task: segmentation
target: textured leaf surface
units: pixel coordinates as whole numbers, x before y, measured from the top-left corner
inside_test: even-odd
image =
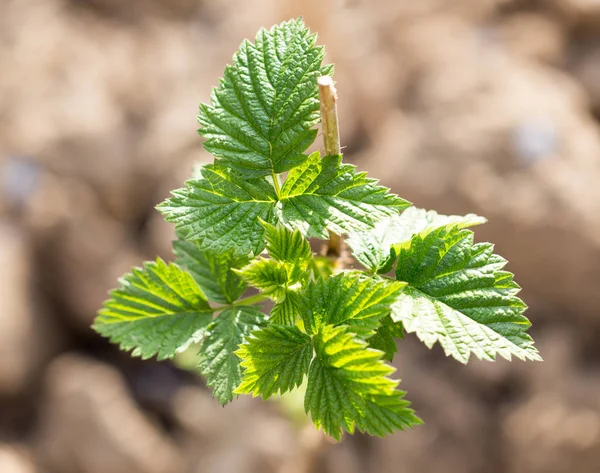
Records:
[[[428,232],[438,228],[452,224],[461,228],[465,228],[486,223],[486,218],[471,214],[463,216],[453,215],[449,216],[439,214],[434,211],[428,211],[411,206],[398,215],[385,218],[378,222],[373,229],[361,232],[352,232],[346,240],[357,260],[367,268],[375,272],[387,272],[391,270],[391,266],[396,255],[392,245],[405,242],[416,234]]]
[[[422,236],[418,234],[400,248],[396,271],[396,278],[409,283],[393,306],[392,317],[395,321],[401,321],[408,332],[414,332],[429,348],[438,341],[447,354],[466,364],[471,354],[481,359],[494,360],[497,354],[509,360],[512,355],[522,359],[541,360],[531,338],[526,332],[531,324],[523,314],[527,306],[516,296],[520,289],[513,279],[513,274],[503,270],[507,260],[493,253],[493,246],[488,243],[473,244],[473,232],[455,227],[442,227]]]
[[[321,159],[316,152],[301,166],[290,171],[282,189],[282,196],[279,200],[273,185],[266,178],[246,179],[235,172],[217,164],[204,166],[201,170],[202,178],[187,181],[186,187],[172,192],[172,196],[157,207],[164,215],[166,220],[175,224],[179,237],[185,240],[197,240],[202,250],[223,253],[231,250],[238,254],[259,254],[265,247],[265,228],[260,220],[271,224],[282,223],[291,230],[298,230],[305,236],[328,238],[328,229],[338,233],[371,228],[379,219],[395,213],[409,205],[406,201],[388,192],[387,188],[378,186],[375,180],[366,177],[365,173],[357,173],[353,165],[341,164],[341,157],[332,156]]]
[[[172,192],[172,196],[157,207],[169,222],[175,223],[180,238],[187,240],[198,240],[201,250],[222,253],[233,251],[237,254],[246,255],[250,253],[259,254],[264,248],[265,231],[259,220],[271,221],[275,218],[273,212],[277,196],[272,184],[263,178],[251,180],[243,178],[234,172],[217,165],[206,165],[201,169],[202,179],[187,180],[186,187]]]
[[[291,263],[300,268],[304,268],[308,265],[312,258],[312,251],[309,243],[304,237],[300,231],[296,230],[292,231],[281,225],[271,225],[267,223],[262,223],[266,231],[266,248],[270,256],[277,261]]]
[[[230,269],[234,268],[240,268],[249,261],[245,256],[237,256],[231,251],[224,253],[217,253],[213,251],[203,251],[196,242],[184,241],[179,240],[173,243],[175,253],[177,257],[176,261],[178,265],[186,269],[193,277],[209,300],[224,304],[231,303],[240,297],[247,287],[241,277]]]
[[[276,25],[269,31],[262,29],[258,32],[254,42],[244,41],[239,50],[234,56],[232,65],[227,67],[218,87],[213,90],[210,105],[201,105],[199,119],[201,126],[199,133],[206,139],[204,146],[212,154],[220,159],[222,163],[252,177],[287,171],[305,159],[303,152],[314,142],[317,132],[313,127],[319,120],[319,104],[316,77],[332,73],[332,66],[321,67],[325,49],[315,45],[316,36],[310,34],[300,19]]]
[[[281,325],[293,325],[300,315],[303,304],[303,298],[298,294],[309,273],[306,271],[307,263],[300,266],[293,263],[280,262],[273,259],[266,259],[261,257],[253,261],[237,272],[251,285],[272,299],[275,303],[271,312],[270,322]],[[304,271],[299,270],[304,267]]]
[[[240,360],[235,353],[248,335],[265,324],[266,316],[256,308],[247,306],[228,308],[218,315],[209,328],[209,332],[202,343],[201,352],[202,357],[199,366],[200,371],[206,378],[208,386],[213,387],[213,394],[223,405],[232,400],[234,396],[234,390],[239,386],[242,376],[240,364]]]
[[[308,242],[298,230],[292,231],[281,225],[276,226],[263,222],[266,232],[266,248],[272,259],[259,258],[253,261],[237,272],[250,284],[268,296],[275,302],[270,319],[272,323],[282,325],[293,325],[300,315],[303,300],[299,293],[311,274],[313,261],[311,248]]]
[[[254,333],[236,353],[242,359],[241,366],[245,368],[242,382],[236,392],[242,394],[260,395],[265,399],[278,392],[282,394],[299,386],[308,372],[313,353],[310,337],[303,333],[295,326],[270,325]]]
[[[304,305],[304,301],[301,295],[297,292],[288,289],[283,297],[278,300],[274,305],[271,311],[270,322],[275,324],[284,325],[294,325],[296,322],[302,315]]]
[[[355,338],[346,326],[334,327],[330,325],[323,325],[315,335],[313,341],[316,356],[311,363],[305,400],[305,411],[310,414],[315,425],[337,440],[341,438],[342,430],[353,433],[356,427],[363,432],[380,436],[421,423],[409,406],[409,402],[403,399],[404,393],[395,389],[398,382],[387,377],[395,370],[381,360],[382,353],[367,347],[366,342]]]
[[[266,259],[261,257],[253,261],[237,272],[243,277],[243,279],[258,289],[265,294],[274,298],[283,297],[285,293],[288,282],[288,274],[286,265],[270,259]]]
[[[262,221],[266,234],[266,249],[272,259],[267,260],[263,258],[252,261],[238,272],[251,284],[266,293],[282,296],[290,287],[306,281],[309,275],[308,269],[312,261],[312,251],[308,242],[298,230],[290,230],[281,225],[275,226]]]
[[[146,359],[156,355],[158,359],[170,358],[193,341],[197,341],[212,319],[212,311],[206,298],[192,277],[174,264],[167,265],[163,260],[157,258],[157,262],[146,262],[143,268],[136,268],[120,280],[121,288],[113,290],[95,320],[93,327],[97,332],[118,344],[125,350],[133,350],[132,354]]]
[[[383,359],[390,361],[392,360],[394,355],[397,351],[396,338],[404,338],[404,332],[402,323],[393,321],[390,316],[387,316],[381,320],[380,325],[373,336],[368,339],[369,347],[382,351],[384,354]]]
[[[327,229],[339,234],[372,228],[380,219],[397,213],[411,204],[390,192],[387,188],[378,185],[377,180],[366,177],[366,173],[356,171],[355,166],[341,163],[341,156],[327,156],[322,158],[316,151],[304,163],[290,171],[282,189],[282,197],[280,207],[280,219],[291,228],[301,230],[303,234],[311,237],[328,238]]]
[[[326,324],[337,325],[348,325],[354,332],[364,336],[372,335],[374,330],[378,328],[380,319],[389,314],[391,305],[395,302],[406,283],[369,277],[359,272],[341,272],[325,280],[319,279],[309,284],[304,294],[303,316],[305,327],[309,333],[315,333],[320,325]]]

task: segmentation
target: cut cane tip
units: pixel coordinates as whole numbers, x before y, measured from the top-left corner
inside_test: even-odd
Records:
[[[320,76],[317,80],[317,84],[318,84],[321,95],[325,94],[325,96],[330,96],[334,103],[337,101],[337,91],[334,85],[334,82],[331,76]]]

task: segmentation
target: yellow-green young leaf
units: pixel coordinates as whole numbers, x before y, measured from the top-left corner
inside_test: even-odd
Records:
[[[366,173],[356,171],[355,166],[342,163],[341,156],[326,156],[321,158],[319,153],[315,151],[304,163],[290,171],[281,191],[282,198],[278,207],[279,217],[289,228],[299,229],[305,236],[323,238],[328,238],[328,229],[338,234],[367,230],[373,227],[375,223],[383,218],[397,213],[411,204],[392,193],[386,188],[378,185],[378,180],[366,177]]]
[[[287,171],[305,159],[303,153],[315,140],[317,130],[312,128],[319,120],[319,103],[316,77],[332,74],[332,66],[320,66],[325,53],[323,47],[315,46],[316,35],[311,35],[300,19],[282,23],[268,31],[263,29],[258,32],[254,42],[244,41],[234,56],[232,65],[227,67],[218,87],[213,90],[210,105],[200,105],[199,121],[201,126],[199,133],[205,138],[204,147],[224,164],[250,177],[256,177]]]
[[[316,279],[320,277],[326,279],[335,273],[336,269],[336,264],[335,260],[327,256],[323,256],[315,255],[309,267],[309,271],[313,274]]]
[[[236,272],[247,282],[258,289],[266,295],[276,298],[284,296],[289,279],[286,265],[273,260],[266,259],[261,257],[251,262],[247,265]]]
[[[286,289],[299,283],[302,285],[307,281],[310,275],[309,267],[311,266],[313,256],[311,248],[309,243],[298,230],[291,230],[286,228],[280,224],[276,226],[263,222],[266,232],[266,248],[273,261],[278,263],[280,267],[285,268],[287,276],[285,284]]]
[[[187,270],[196,281],[209,300],[224,304],[232,303],[241,296],[247,287],[246,283],[232,269],[241,267],[248,263],[248,258],[244,256],[236,256],[231,250],[226,253],[217,253],[213,251],[203,251],[196,242],[184,241],[173,241],[173,246],[177,264]]]
[[[466,364],[471,354],[481,359],[494,360],[497,354],[509,360],[512,355],[522,359],[541,360],[530,336],[526,332],[531,323],[523,314],[527,306],[516,296],[520,289],[509,272],[503,270],[507,260],[493,253],[493,245],[486,243],[473,244],[473,232],[455,227],[441,227],[424,235],[415,235],[411,240],[400,247],[396,271],[396,279],[410,283],[393,306],[392,318],[403,323],[406,331],[415,333],[429,348],[438,341],[448,355]]]
[[[452,225],[465,228],[486,223],[486,218],[471,214],[463,216],[453,215],[441,215],[434,211],[428,211],[411,206],[399,214],[378,221],[373,229],[361,232],[351,232],[346,241],[357,260],[367,268],[374,272],[386,273],[391,270],[396,257],[395,244],[400,244],[409,240],[413,235],[422,234],[447,225]]]
[[[135,268],[120,279],[121,287],[110,292],[111,298],[105,302],[94,322],[93,327],[97,332],[120,345],[123,350],[133,350],[132,354],[146,359],[156,355],[158,359],[172,358],[177,352],[184,349],[191,343],[200,339],[212,318],[212,311],[206,298],[192,277],[174,264],[167,264],[159,258],[156,262],[146,262],[143,268]]]
[[[285,263],[270,259],[258,258],[236,272],[247,282],[272,299],[275,303],[272,310],[270,322],[281,325],[294,325],[296,319],[300,316],[303,299],[298,293],[302,284],[304,284],[309,273],[306,270],[306,264],[303,265],[305,271],[299,271],[299,266],[292,263]]]
[[[310,337],[302,332],[296,327],[271,324],[270,325],[252,334],[236,353],[242,360],[241,365],[244,369],[243,379],[236,393],[245,394],[259,395],[266,399],[272,395],[278,393],[282,394],[299,386],[308,370],[313,354],[312,346]]]
[[[287,290],[275,303],[271,311],[270,320],[269,318],[270,323],[281,325],[294,325],[296,322],[302,315],[304,305],[304,301],[302,297],[298,292],[291,290]]]
[[[312,259],[312,251],[309,243],[304,237],[300,231],[288,229],[281,224],[276,226],[263,221],[266,232],[266,248],[268,253],[274,260],[295,265],[299,271],[304,271]]]
[[[237,272],[250,284],[273,299],[275,303],[270,318],[271,323],[282,325],[293,325],[300,314],[303,301],[298,293],[306,283],[311,274],[312,252],[308,242],[299,231],[292,231],[280,225],[275,226],[262,221],[266,231],[266,247],[269,254],[273,259],[260,258],[253,261]]]
[[[325,280],[321,279],[309,283],[304,293],[303,316],[304,326],[309,334],[317,332],[320,325],[326,324],[335,325],[347,325],[354,332],[364,337],[370,337],[378,327],[380,320],[390,313],[390,307],[397,299],[403,288],[407,284],[378,277],[369,277],[360,272],[341,272]]]
[[[241,382],[241,374],[240,361],[235,353],[248,335],[265,324],[266,316],[256,308],[249,306],[240,306],[226,309],[217,316],[209,328],[207,335],[202,343],[199,369],[201,373],[207,379],[207,385],[213,387],[213,395],[224,405],[233,399],[235,390]]]
[[[368,348],[366,342],[356,337],[347,326],[321,325],[313,338],[313,344],[316,355],[310,366],[305,402],[305,411],[309,413],[316,427],[322,429],[336,440],[340,440],[343,429],[352,434],[357,427],[362,432],[380,436],[410,427],[421,423],[403,397],[405,393],[396,389],[398,382],[387,377],[396,370],[381,360],[382,355],[380,351]]]

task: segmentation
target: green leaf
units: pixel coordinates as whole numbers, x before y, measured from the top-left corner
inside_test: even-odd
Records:
[[[304,268],[308,265],[312,258],[312,251],[309,243],[304,237],[300,231],[296,230],[292,231],[281,225],[272,225],[263,221],[266,232],[266,248],[270,256],[277,261],[291,263],[300,268]]]
[[[328,229],[337,233],[349,232],[354,229],[369,229],[381,218],[395,213],[409,205],[406,201],[388,192],[386,188],[377,185],[375,180],[366,177],[365,173],[357,173],[352,165],[341,164],[341,156],[329,156],[321,159],[317,152],[307,159],[306,163],[290,172],[281,192],[283,196],[280,201],[272,184],[266,178],[248,179],[231,170],[217,164],[204,166],[201,170],[202,178],[186,181],[186,187],[172,192],[172,196],[157,207],[167,221],[175,223],[178,234],[183,240],[197,240],[201,250],[223,253],[231,250],[240,255],[258,254],[264,249],[266,232],[261,220],[270,224],[282,223],[291,230],[298,230],[305,236],[328,238]]]
[[[367,347],[366,342],[356,338],[346,326],[335,327],[323,324],[313,338],[313,344],[316,355],[310,366],[305,402],[305,411],[310,413],[315,426],[340,441],[342,430],[353,433],[356,427],[363,432],[379,436],[416,425],[421,423],[403,397],[405,393],[396,389],[398,382],[387,377],[395,370],[381,360],[382,353]]]
[[[324,324],[339,325],[347,325],[357,334],[367,337],[373,335],[378,326],[381,319],[390,313],[390,307],[397,299],[402,289],[407,284],[378,277],[369,277],[359,272],[341,272],[325,280],[321,279],[309,283],[304,294],[303,318],[306,329],[310,335],[318,330],[319,326]]]
[[[237,256],[231,251],[224,253],[216,253],[212,251],[203,251],[196,242],[184,241],[173,241],[174,252],[177,257],[176,261],[178,265],[186,269],[193,277],[209,300],[224,304],[232,303],[242,295],[247,286],[240,276],[233,272],[231,268],[239,268],[248,263],[248,258],[244,256]]]
[[[306,273],[299,272],[296,265],[280,262],[270,259],[258,258],[237,272],[250,284],[272,299],[275,303],[271,312],[270,322],[281,325],[293,325],[301,313],[303,299],[298,293],[301,287],[300,283],[305,281]]]
[[[513,279],[513,275],[503,270],[507,260],[493,253],[493,245],[486,243],[473,244],[473,232],[455,227],[442,227],[424,235],[417,235],[400,247],[396,271],[396,279],[410,283],[393,306],[392,317],[395,321],[401,321],[408,332],[414,332],[429,347],[439,341],[446,354],[465,364],[472,353],[480,359],[494,360],[497,354],[509,360],[512,355],[522,359],[541,360],[530,336],[526,332],[531,323],[523,314],[527,306],[516,296],[520,289]]]
[[[210,105],[200,105],[199,121],[201,126],[199,133],[205,138],[204,147],[225,165],[249,176],[256,177],[287,171],[305,159],[303,153],[314,141],[318,131],[312,128],[319,121],[319,103],[316,77],[332,74],[332,66],[321,67],[321,63],[325,53],[322,47],[315,46],[316,35],[311,35],[300,19],[275,26],[269,31],[262,29],[258,32],[254,42],[244,41],[234,56],[232,65],[227,67],[218,87],[213,90]]]
[[[356,426],[360,431],[381,437],[398,430],[404,430],[424,423],[414,412],[410,407],[410,402],[404,399],[406,393],[403,391],[395,390],[392,394],[365,396],[363,399],[364,404],[360,405],[364,409],[364,413],[356,420]]]
[[[288,290],[274,305],[271,311],[270,322],[274,324],[283,325],[294,325],[299,317],[301,317],[304,303],[302,296],[297,292],[290,290]]]
[[[268,253],[274,260],[285,264],[288,276],[287,287],[291,286],[297,283],[304,283],[308,278],[310,274],[309,266],[311,266],[313,257],[311,248],[309,243],[298,230],[291,230],[280,224],[276,226],[263,222],[266,232],[266,248]]]
[[[313,353],[310,337],[303,333],[296,327],[271,324],[263,329],[253,333],[236,353],[242,360],[241,365],[244,369],[243,380],[236,393],[243,394],[261,395],[265,399],[278,392],[282,394],[299,386],[308,370]]]
[[[336,269],[336,264],[335,260],[326,256],[315,255],[309,267],[309,271],[313,274],[315,278],[321,277],[326,279],[333,275]]]
[[[321,158],[319,153],[315,151],[304,163],[290,171],[281,191],[282,198],[279,210],[281,221],[291,228],[298,229],[307,237],[328,238],[327,229],[339,234],[355,231],[361,231],[370,229],[382,218],[393,215],[411,204],[390,192],[387,188],[377,185],[377,180],[366,177],[366,173],[356,171],[355,166],[341,163],[341,156],[326,156]]]
[[[133,350],[132,355],[146,359],[156,355],[159,360],[173,357],[179,351],[184,349],[191,343],[199,339],[212,319],[212,310],[206,298],[192,277],[172,263],[168,265],[160,258],[155,262],[146,262],[143,268],[136,268],[120,279],[120,288],[110,292],[111,298],[105,302],[94,322],[93,327],[97,332],[120,345],[123,350]]]
[[[213,387],[213,395],[224,405],[233,399],[235,390],[240,384],[242,377],[239,359],[235,353],[248,335],[252,332],[260,328],[265,324],[266,316],[256,308],[249,306],[240,306],[226,309],[218,315],[209,328],[209,332],[202,343],[199,369],[202,375],[206,377],[207,385]]]
[[[272,298],[275,302],[271,315],[271,323],[282,325],[293,325],[301,313],[301,309],[303,302],[298,293],[306,283],[312,273],[312,251],[308,242],[299,231],[292,231],[280,225],[275,226],[262,221],[266,231],[267,250],[273,259],[260,258],[251,262],[246,266],[237,272],[250,284]]]
[[[234,172],[216,164],[201,167],[202,179],[193,179],[186,182],[186,188],[173,191],[171,197],[157,207],[167,221],[175,223],[180,238],[187,240],[198,240],[199,246],[202,250],[223,253],[231,250],[240,255],[259,254],[264,248],[265,230],[259,219],[270,222],[274,220],[274,209],[277,198],[272,184],[263,178],[251,180],[243,178]]]
[[[372,337],[368,339],[369,347],[380,350],[384,353],[383,359],[390,361],[392,360],[394,355],[397,351],[396,338],[404,338],[404,332],[402,323],[393,321],[390,316],[386,316],[381,321],[381,323]]]
[[[395,249],[391,245],[402,243],[408,240],[416,234],[425,233],[444,226],[453,225],[464,228],[482,224],[486,222],[486,218],[471,214],[463,216],[454,215],[448,216],[439,214],[434,211],[428,211],[414,207],[409,207],[400,214],[385,218],[378,222],[372,230],[358,232],[352,232],[345,241],[352,250],[357,260],[367,268],[374,272],[385,273],[390,271],[396,255]]]
[[[285,264],[272,260],[260,257],[236,272],[247,282],[258,289],[265,294],[275,298],[284,296],[286,291],[287,285],[289,281],[288,272]]]

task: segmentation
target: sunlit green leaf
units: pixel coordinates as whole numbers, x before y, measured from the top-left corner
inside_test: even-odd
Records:
[[[201,337],[205,329],[212,319],[212,311],[205,296],[191,276],[172,263],[168,265],[160,258],[155,262],[146,262],[143,268],[135,268],[120,279],[121,287],[110,292],[111,298],[105,302],[93,325],[94,330],[121,346],[122,350],[133,350],[132,355],[147,358],[157,355],[158,359],[172,358],[176,353]]]
[[[473,232],[455,227],[441,227],[423,236],[417,235],[400,248],[396,271],[397,279],[409,283],[393,306],[392,317],[395,321],[401,321],[408,332],[414,332],[429,348],[438,341],[447,354],[466,364],[471,354],[481,359],[494,360],[497,354],[509,360],[513,355],[522,359],[541,360],[531,338],[526,332],[531,323],[523,314],[527,306],[516,296],[520,289],[513,279],[513,274],[503,270],[507,260],[493,253],[493,246],[488,243],[473,244]]]

